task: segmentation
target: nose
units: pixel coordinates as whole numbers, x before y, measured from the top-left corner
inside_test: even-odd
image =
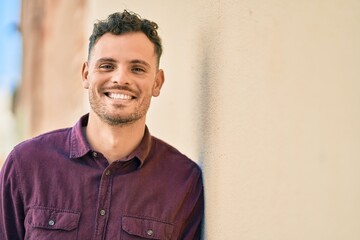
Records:
[[[129,75],[127,74],[126,70],[120,68],[116,70],[118,71],[114,71],[114,73],[111,79],[114,84],[125,85],[129,85],[130,83]]]

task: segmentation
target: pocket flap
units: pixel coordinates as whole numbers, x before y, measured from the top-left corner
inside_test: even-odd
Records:
[[[150,239],[171,239],[171,237],[173,230],[173,225],[169,223],[167,223],[152,219],[137,217],[124,216],[123,218],[122,216],[122,229],[126,232],[131,235],[135,235],[143,238]]]
[[[80,217],[80,213],[75,212],[67,210],[58,209],[50,208],[45,208],[39,207],[41,208],[34,208],[29,211],[31,211],[29,220],[29,224],[33,227],[48,229],[62,230],[69,231],[76,229],[78,225]]]

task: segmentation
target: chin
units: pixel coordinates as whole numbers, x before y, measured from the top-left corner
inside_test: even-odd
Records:
[[[128,116],[105,116],[101,117],[105,122],[112,126],[128,125],[136,122],[142,118],[143,117],[135,115],[132,115]]]

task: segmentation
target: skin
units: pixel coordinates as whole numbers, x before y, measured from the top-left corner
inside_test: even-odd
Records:
[[[164,82],[164,75],[163,70],[159,69],[153,43],[142,32],[136,32],[119,35],[114,35],[110,33],[104,34],[97,42],[94,46],[89,61],[84,63],[82,69],[83,87],[88,90],[91,109],[89,113],[89,119],[87,127],[84,130],[86,137],[93,149],[104,154],[110,163],[116,160],[121,160],[130,154],[139,144],[144,134],[146,116],[152,97],[159,96],[161,88]]]

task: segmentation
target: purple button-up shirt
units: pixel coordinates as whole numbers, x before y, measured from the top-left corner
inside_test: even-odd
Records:
[[[82,133],[82,128],[87,125],[88,115],[86,115],[72,128],[54,131],[24,142],[15,147],[8,157],[0,173],[0,240],[8,240],[27,239],[32,240],[55,239],[68,240],[77,239],[81,240],[152,239],[199,239],[204,207],[203,200],[203,188],[200,168],[193,162],[174,148],[162,141],[150,135],[147,129],[143,138],[136,150],[125,159],[121,159],[110,164],[100,152],[93,151]]]

